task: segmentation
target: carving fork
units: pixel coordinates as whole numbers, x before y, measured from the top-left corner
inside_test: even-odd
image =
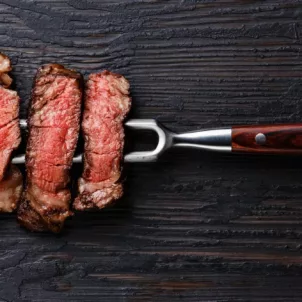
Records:
[[[161,154],[172,147],[187,147],[201,149],[210,151],[244,153],[280,154],[281,155],[302,155],[302,124],[292,124],[244,126],[237,126],[230,128],[226,128],[203,130],[181,133],[174,133],[166,128],[154,119],[130,119],[125,124],[126,127],[137,130],[151,130],[156,132],[158,136],[158,143],[155,149],[150,151],[131,152],[125,155],[124,162],[155,162]],[[17,164],[21,164],[25,162],[25,156],[21,155],[13,158],[13,163]],[[73,162],[78,163],[82,162],[82,155],[74,157]],[[27,125],[26,120],[21,120],[20,125],[22,129],[26,129]]]

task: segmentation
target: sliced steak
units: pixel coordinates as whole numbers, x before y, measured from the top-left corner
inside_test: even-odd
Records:
[[[12,81],[7,72],[11,71],[11,64],[8,57],[0,53],[0,212],[11,212],[15,210],[21,195],[22,187],[22,175],[16,167],[10,165],[11,157],[13,152],[19,145],[21,140],[20,136],[19,121],[19,104],[20,100],[16,92],[9,89]]]
[[[65,69],[63,66],[55,64],[48,64],[39,69],[35,81],[32,96],[28,122],[29,126],[29,134],[26,153],[26,167],[27,173],[26,188],[21,205],[18,212],[18,219],[21,224],[33,231],[44,231],[49,230],[55,232],[60,232],[66,218],[71,214],[70,209],[70,201],[71,197],[70,192],[67,186],[69,182],[69,172],[71,165],[78,138],[80,123],[82,92],[82,78],[80,74],[74,71]]]
[[[106,71],[101,73],[90,75],[87,85],[82,126],[85,142],[84,165],[84,171],[82,177],[79,181],[79,194],[74,203],[75,210],[84,210],[94,208],[103,208],[111,202],[121,197],[123,193],[123,187],[120,181],[121,173],[121,163],[123,154],[124,140],[123,120],[124,120],[131,107],[131,100],[129,96],[129,83],[123,76]]]

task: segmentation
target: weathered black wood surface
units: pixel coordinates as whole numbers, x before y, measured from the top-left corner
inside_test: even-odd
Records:
[[[126,196],[112,208],[99,212],[79,214],[69,220],[62,235],[32,234],[18,227],[14,215],[1,215],[0,224],[0,301],[270,301],[302,301],[302,161],[298,158],[230,156],[204,153],[192,150],[173,150],[157,163],[127,165]],[[22,116],[25,116],[32,80],[37,67],[46,62],[57,62],[79,70],[85,74],[107,68],[124,74],[131,81],[134,104],[132,118],[156,118],[175,131],[193,130],[197,128],[257,123],[302,122],[302,64],[301,60],[302,14],[302,1],[296,0],[263,1],[243,0],[189,0],[167,1],[145,0],[0,0],[0,49],[12,57],[17,88],[22,97]]]

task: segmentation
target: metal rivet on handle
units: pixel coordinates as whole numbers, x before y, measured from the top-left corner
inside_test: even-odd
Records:
[[[258,145],[262,145],[266,143],[266,137],[263,133],[259,133],[255,136],[255,140]]]

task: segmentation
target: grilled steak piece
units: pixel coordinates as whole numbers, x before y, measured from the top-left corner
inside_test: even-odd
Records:
[[[82,126],[85,142],[84,165],[84,171],[82,177],[79,181],[79,194],[74,203],[75,210],[82,210],[94,208],[103,208],[111,202],[121,197],[123,193],[123,187],[120,181],[121,173],[121,163],[123,154],[124,140],[123,120],[124,120],[131,107],[131,100],[129,96],[129,83],[123,76],[106,71],[101,73],[90,75],[87,85]]]
[[[62,229],[65,219],[71,215],[70,209],[70,201],[71,197],[70,192],[67,186],[69,182],[69,170],[72,164],[73,157],[77,142],[80,124],[81,105],[82,95],[82,78],[80,74],[74,71],[65,69],[62,65],[50,64],[44,66],[38,70],[33,89],[28,122],[29,126],[29,134],[26,153],[26,168],[27,172],[26,189],[24,193],[22,203],[18,212],[18,220],[24,226],[33,231],[44,231],[49,230],[53,232],[58,232]]]
[[[13,151],[19,146],[21,140],[20,136],[19,121],[18,114],[19,116],[19,104],[20,100],[16,92],[9,89],[12,81],[7,72],[11,71],[11,63],[8,57],[0,53],[0,212],[11,212],[16,209],[19,200],[21,195],[22,187],[22,175],[16,167],[10,165],[10,162]]]

